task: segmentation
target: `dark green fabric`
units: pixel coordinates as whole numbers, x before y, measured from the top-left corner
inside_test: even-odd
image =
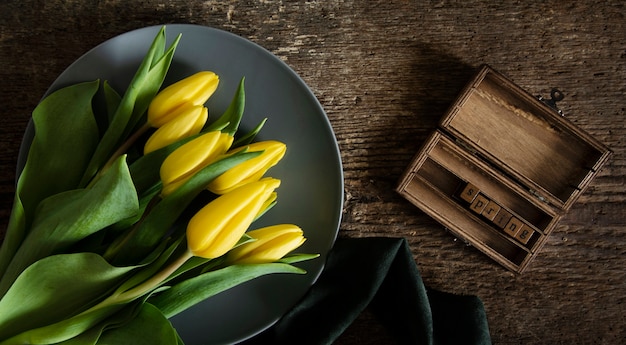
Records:
[[[483,305],[479,298],[472,296],[460,296],[429,289],[424,285],[406,239],[397,238],[360,238],[356,239],[338,239],[327,260],[327,265],[318,280],[300,302],[271,328],[241,345],[282,344],[332,344],[368,306],[396,339],[399,344],[428,344],[437,345],[460,344],[464,345],[491,344],[486,316]]]

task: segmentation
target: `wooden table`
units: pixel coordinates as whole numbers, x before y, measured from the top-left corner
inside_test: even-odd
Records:
[[[0,113],[0,226],[6,226],[14,192],[15,165],[21,138],[32,110],[53,80],[75,59],[102,41],[132,29],[163,23],[194,23],[223,29],[254,41],[283,59],[307,82],[324,107],[333,126],[341,150],[345,174],[345,206],[340,233],[342,237],[390,236],[407,238],[427,286],[446,291],[479,296],[485,304],[494,344],[622,344],[626,338],[626,214],[624,210],[626,161],[626,7],[622,0],[564,2],[551,0],[535,2],[475,0],[458,2],[393,0],[383,1],[235,1],[147,0],[143,1],[5,0],[0,3]],[[481,253],[450,236],[444,229],[393,191],[399,177],[428,134],[478,66],[484,62],[490,64],[530,92],[547,95],[552,87],[558,87],[567,97],[559,104],[568,118],[612,148],[614,156],[554,232],[537,259],[522,276],[510,273]],[[368,311],[339,339],[338,344],[383,344],[392,342]]]

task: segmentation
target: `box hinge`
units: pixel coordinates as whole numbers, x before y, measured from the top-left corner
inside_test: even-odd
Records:
[[[564,116],[564,115],[563,111],[558,108],[557,103],[558,102],[564,99],[564,94],[559,90],[555,88],[553,88],[550,93],[550,99],[547,99],[540,95],[536,98],[556,111],[559,115]]]

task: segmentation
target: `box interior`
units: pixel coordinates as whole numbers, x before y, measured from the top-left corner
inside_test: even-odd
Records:
[[[515,178],[539,192],[546,193],[558,203],[564,203],[582,189],[587,176],[593,171],[595,163],[601,158],[603,152],[591,145],[564,126],[556,119],[559,115],[544,106],[539,100],[517,89],[507,80],[494,73],[485,73],[483,78],[477,81],[468,91],[465,96],[442,122],[443,127],[496,165],[501,167]]]

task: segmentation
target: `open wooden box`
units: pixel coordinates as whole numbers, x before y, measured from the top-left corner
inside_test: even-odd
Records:
[[[483,66],[473,81],[468,85],[448,111],[439,126],[426,141],[401,178],[397,191],[404,197],[439,222],[457,236],[480,250],[510,270],[520,274],[537,254],[556,225],[589,184],[612,153],[607,147],[560,115],[556,109],[526,92],[508,79],[488,66]]]

